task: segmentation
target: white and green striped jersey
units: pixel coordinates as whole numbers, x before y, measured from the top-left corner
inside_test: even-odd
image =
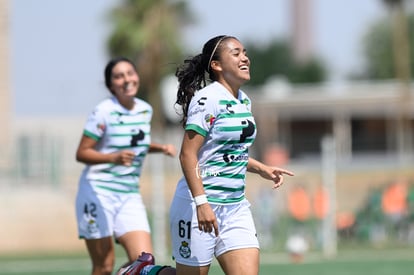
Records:
[[[114,96],[106,99],[96,106],[94,110],[89,116],[84,128],[83,134],[97,141],[96,149],[103,153],[109,153],[126,149],[134,151],[136,156],[131,166],[116,165],[111,163],[91,165],[86,165],[82,178],[86,179],[93,186],[96,191],[105,190],[120,193],[135,193],[139,192],[139,180],[144,159],[148,151],[151,140],[150,133],[150,124],[152,116],[152,107],[144,101],[136,98],[134,108],[131,110],[125,109],[119,102]]]
[[[197,92],[190,102],[188,114],[185,130],[192,130],[205,137],[204,142],[199,152],[198,159],[199,160],[197,172],[202,179],[204,188],[210,203],[223,204],[237,203],[243,200],[245,195],[245,177],[248,161],[248,149],[254,141],[256,134],[256,125],[251,112],[251,101],[243,91],[239,90],[237,99],[223,86],[219,82],[214,82]]]

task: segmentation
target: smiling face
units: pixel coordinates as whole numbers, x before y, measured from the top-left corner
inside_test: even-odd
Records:
[[[118,99],[121,102],[135,97],[138,91],[139,85],[139,77],[133,65],[128,62],[124,61],[120,61],[113,67],[110,79],[110,87],[109,87],[111,91]]]
[[[219,60],[213,60],[211,63],[211,67],[217,76],[219,81],[223,84],[227,84],[234,89],[238,90],[241,85],[250,80],[250,61],[247,55],[246,49],[243,46],[237,39],[229,38],[222,41],[220,47],[218,48],[219,54]]]

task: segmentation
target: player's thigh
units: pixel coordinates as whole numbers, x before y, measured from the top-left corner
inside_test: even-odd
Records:
[[[144,231],[150,233],[150,228],[146,211],[146,208],[143,202],[142,198],[140,194],[129,194],[123,198],[122,205],[117,210],[116,216],[114,219],[114,234],[116,239],[117,239],[127,233],[134,231]]]
[[[253,275],[258,274],[259,270],[259,248],[244,248],[242,249],[238,249],[229,251],[217,257],[219,263],[225,274],[230,275]]]
[[[217,239],[215,250],[216,257],[217,257],[229,251],[248,248],[259,248],[259,244],[255,226],[248,201],[245,201],[236,205],[230,205],[222,207],[218,210],[216,214],[219,218],[218,219],[220,226],[220,233]]]

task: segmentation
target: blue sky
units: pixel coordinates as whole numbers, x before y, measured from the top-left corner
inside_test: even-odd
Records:
[[[108,16],[109,12],[120,0],[100,0],[96,1],[74,0],[10,0],[11,68],[11,86],[14,112],[16,116],[60,116],[73,115],[86,116],[99,100],[108,95],[103,82],[103,69],[107,61],[106,48],[106,41],[111,26]],[[187,2],[198,23],[184,30],[184,38],[189,52],[199,51],[206,40],[218,34],[233,34],[242,40],[265,42],[274,37],[288,37],[290,30],[290,0],[259,0],[255,1],[217,0],[193,0]],[[370,23],[386,13],[381,0],[312,0],[314,5],[313,11],[314,23],[314,42],[315,52],[324,59],[335,76],[339,77],[352,70],[356,70],[360,65],[359,41]]]

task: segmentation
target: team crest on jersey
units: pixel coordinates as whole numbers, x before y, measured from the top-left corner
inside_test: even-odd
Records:
[[[179,250],[180,255],[184,258],[189,258],[191,254],[191,250],[188,245],[188,242],[184,241],[182,241]]]
[[[98,227],[95,221],[96,220],[90,219],[88,223],[88,232],[91,234],[97,233],[98,231]]]
[[[204,118],[207,123],[209,123],[209,125],[212,125],[215,119],[215,117],[211,114],[206,114]]]

